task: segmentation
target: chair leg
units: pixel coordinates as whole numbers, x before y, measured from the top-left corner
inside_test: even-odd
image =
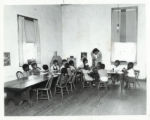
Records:
[[[108,87],[107,89],[107,83],[103,83],[105,84],[105,88],[107,92]]]
[[[38,89],[37,91],[37,103],[38,101]]]
[[[63,101],[63,88],[61,88],[61,93],[62,99]]]
[[[135,90],[136,88],[136,82],[134,82]]]
[[[73,88],[72,82],[70,85],[71,89],[71,93],[72,92]]]
[[[68,87],[66,85],[66,90],[69,95]]]
[[[98,84],[98,90],[100,87],[100,81]]]
[[[55,86],[54,93],[54,97],[56,94],[56,88]]]
[[[48,90],[46,90],[48,101],[50,99]]]
[[[74,90],[76,88],[74,82],[73,84]]]
[[[51,90],[49,90],[49,91],[51,98],[53,97],[52,94]]]
[[[82,83],[83,89],[84,87],[84,80]]]

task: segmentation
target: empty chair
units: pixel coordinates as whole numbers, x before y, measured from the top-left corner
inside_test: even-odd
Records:
[[[17,79],[19,80],[23,78],[24,78],[24,76],[22,72],[21,71],[17,71],[16,74]]]
[[[68,75],[65,75],[61,74],[58,78],[55,88],[54,95],[59,94],[61,94],[62,98],[63,101],[63,96],[66,91],[69,95],[69,93],[67,84],[69,79]]]
[[[52,98],[51,86],[53,78],[53,77],[50,78],[48,78],[48,80],[44,88],[38,88],[36,89],[37,95],[37,101],[40,99],[48,99],[49,101],[50,97]]]

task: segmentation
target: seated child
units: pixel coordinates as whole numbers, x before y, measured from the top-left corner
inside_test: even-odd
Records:
[[[51,71],[55,78],[55,76],[59,76],[58,75],[54,73],[58,73],[60,70],[58,63],[58,62],[59,61],[55,60],[54,59],[53,64],[51,67]]]
[[[39,75],[40,74],[40,70],[37,66],[37,64],[38,63],[34,62],[31,64],[32,68],[31,73],[34,75]]]
[[[82,62],[84,63],[78,67],[81,69],[90,70],[90,67],[89,67],[87,58],[84,58]]]
[[[100,62],[98,62],[96,67],[98,71],[99,69],[100,71],[102,63]]]
[[[69,63],[66,63],[64,68],[61,69],[61,73],[64,75],[71,75],[71,69],[69,65]]]
[[[112,81],[112,83],[115,84],[115,82],[120,80],[120,75],[118,74],[117,73],[122,71],[122,69],[120,65],[120,61],[118,60],[116,60],[112,68],[113,69],[111,70],[117,74],[113,74],[111,75]]]
[[[74,65],[74,61],[70,60],[69,62],[69,66],[71,70],[71,72],[74,72],[76,69]]]
[[[48,65],[44,64],[42,67],[44,71],[42,72],[46,73],[49,72],[49,68]]]
[[[58,66],[58,61],[56,60],[54,60],[52,65],[50,69],[53,76],[52,87],[52,89],[53,91],[55,87],[58,79],[59,74],[58,76],[57,72],[58,74],[60,70],[59,64]]]
[[[124,87],[128,87],[128,82],[131,80],[135,79],[135,74],[133,66],[134,68],[134,64],[131,62],[129,62],[127,66],[127,71],[126,69],[127,76],[125,78],[126,82],[126,86]]]
[[[23,70],[23,74],[24,78],[28,78],[31,74],[31,72],[29,68],[29,65],[27,64],[23,64],[22,68]]]
[[[103,82],[107,82],[108,80],[108,76],[106,68],[105,70],[105,65],[103,64],[101,64],[101,69],[98,70],[99,76],[100,76],[100,80]]]
[[[61,65],[60,70],[63,68],[65,68],[65,63],[66,65],[67,61],[68,60],[64,59],[62,61],[62,67]]]
[[[92,69],[89,67],[87,58],[84,58],[83,61],[83,65],[80,66],[81,70],[82,68],[82,73],[83,73],[86,80],[87,81],[92,81],[92,85],[95,86],[95,83],[93,82],[95,78],[95,73],[92,71],[95,71],[95,69]]]
[[[50,72],[49,73],[49,69],[48,65],[44,64],[42,67],[44,71],[42,71],[46,77],[47,76],[48,76]]]
[[[122,69],[120,65],[120,61],[118,60],[116,60],[112,68],[112,69],[114,72],[118,72],[122,71]]]
[[[66,63],[64,67],[64,68],[61,69],[61,82],[62,84],[66,83],[66,79],[67,81],[69,77],[70,74],[71,76],[71,70],[69,66],[69,63]]]

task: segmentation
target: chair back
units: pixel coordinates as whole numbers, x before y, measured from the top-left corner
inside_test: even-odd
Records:
[[[69,78],[69,76],[67,75],[61,74],[58,78],[57,85],[62,86],[63,85],[67,85]]]
[[[74,73],[72,73],[69,75],[68,82],[72,82],[72,79],[74,75]]]
[[[74,83],[76,78],[76,73],[77,72],[73,73],[72,78],[72,83]]]
[[[16,74],[17,79],[19,80],[23,78],[24,78],[24,76],[22,72],[21,71],[17,71]]]

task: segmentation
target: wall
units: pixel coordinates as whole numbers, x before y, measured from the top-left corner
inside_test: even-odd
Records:
[[[111,48],[111,8],[117,5],[63,5],[62,7],[54,5],[52,6],[44,6],[5,6],[4,13],[4,51],[11,53],[11,66],[4,67],[5,72],[4,76],[5,82],[16,78],[15,74],[17,70],[22,70],[19,67],[18,45],[17,18],[17,14],[19,14],[39,19],[40,38],[41,42],[41,64],[49,64],[49,63],[54,51],[57,50],[59,55],[63,55],[63,59],[72,55],[76,57],[78,65],[80,64],[80,53],[86,51],[88,52],[89,63],[91,63],[91,58],[90,53],[92,49],[96,47],[100,49],[103,55],[103,61],[106,65],[106,68],[110,68],[111,62],[110,64]],[[145,68],[146,58],[145,53],[144,55],[145,49],[145,9],[144,5],[138,5],[138,28],[137,57],[137,65],[136,67],[140,70],[141,74],[140,73],[140,78],[145,78],[146,76]],[[135,6],[133,5],[119,5],[122,6]]]
[[[30,17],[37,18],[38,20],[39,28],[40,32],[41,52],[41,64],[49,64],[50,62],[51,57],[52,57],[55,50],[57,50],[59,55],[62,55],[62,39],[61,32],[62,34],[61,27],[61,8],[62,7],[53,5],[54,6],[46,6],[48,5],[42,6],[22,6],[18,5],[20,6],[5,6],[4,11],[4,51],[9,52],[10,52],[11,56],[11,66],[8,66],[4,67],[4,71],[5,71],[4,77],[5,81],[7,81],[15,79],[16,77],[15,75],[17,70],[23,70],[19,67],[18,44],[18,33],[17,14],[18,14]]]
[[[110,62],[111,52],[111,8],[116,7],[118,6],[116,5],[67,5],[62,7],[62,30],[63,50],[63,56],[66,57],[72,55],[76,57],[78,61],[77,62],[79,66],[80,62],[80,55],[81,51],[89,52],[88,53],[88,57],[90,65],[91,63],[91,58],[90,53],[92,49],[96,47],[99,48],[102,53],[103,57],[102,61],[106,64],[106,68],[109,69],[111,64]],[[137,64],[136,68],[140,70],[141,74],[140,73],[140,78],[144,78],[146,77],[145,68],[145,58],[146,58],[144,54],[145,50],[145,10],[144,5],[138,5],[138,28],[137,57]],[[134,5],[120,5],[120,7],[129,6],[136,6]]]

